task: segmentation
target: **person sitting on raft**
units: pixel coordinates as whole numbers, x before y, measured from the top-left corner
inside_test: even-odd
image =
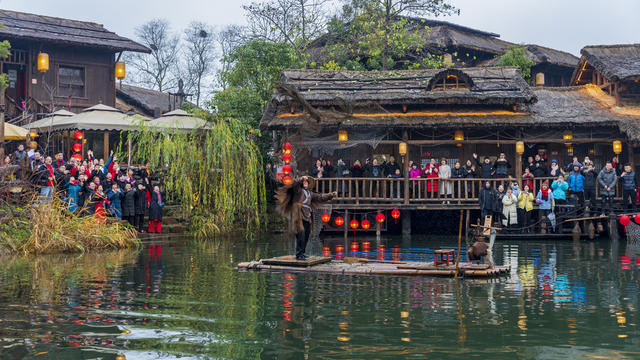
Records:
[[[296,259],[303,260],[307,258],[305,254],[307,244],[313,223],[313,211],[323,204],[333,199],[338,194],[335,192],[324,194],[319,194],[312,191],[315,181],[313,177],[304,176],[287,186],[284,186],[278,189],[275,196],[278,206],[278,211],[289,219],[289,234],[296,236]]]

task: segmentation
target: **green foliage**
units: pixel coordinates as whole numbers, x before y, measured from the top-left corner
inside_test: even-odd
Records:
[[[11,48],[9,41],[5,40],[0,42],[0,58],[4,59],[8,58],[11,54],[10,50]],[[8,86],[8,75],[6,74],[1,74],[0,77],[0,87],[5,88]]]
[[[216,108],[220,116],[238,119],[244,124],[254,129],[255,141],[258,145],[263,160],[267,160],[267,154],[271,148],[271,136],[263,136],[257,129],[265,107],[275,86],[280,80],[281,72],[288,68],[300,68],[305,65],[297,56],[295,51],[288,43],[273,43],[261,40],[254,40],[238,47],[224,60],[230,65],[227,71],[220,74],[222,82],[228,86],[221,91],[217,92],[209,103],[209,107]]]
[[[198,116],[207,120],[209,129],[205,131],[184,132],[173,128],[165,128],[160,131],[156,128],[152,128],[140,121],[137,131],[129,132],[127,141],[120,142],[121,148],[129,139],[132,144],[133,161],[139,163],[149,161],[150,168],[162,170],[166,197],[180,204],[180,215],[192,221],[190,228],[193,232],[208,235],[216,231],[228,232],[234,230],[234,225],[241,222],[243,229],[250,231],[259,229],[263,224],[261,216],[266,211],[264,174],[260,154],[256,145],[251,138],[254,130],[235,119],[217,116],[208,116],[202,111]]]
[[[523,78],[529,78],[531,75],[531,67],[536,63],[530,59],[525,56],[526,50],[524,46],[520,46],[512,45],[509,49],[505,54],[501,56],[495,66],[510,66],[517,67],[521,72]]]
[[[327,69],[372,70],[439,68],[444,66],[441,56],[430,53],[424,46],[422,39],[428,29],[423,20],[414,20],[399,15],[405,10],[427,5],[434,6],[433,11],[443,6],[440,1],[418,0],[383,1],[373,0],[358,0],[345,7],[341,18],[335,17],[328,23],[328,28],[333,40],[328,44],[329,54],[327,58],[332,59],[322,66]]]

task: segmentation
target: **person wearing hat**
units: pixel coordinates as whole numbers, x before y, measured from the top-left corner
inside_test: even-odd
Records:
[[[549,189],[549,185],[547,181],[542,183],[541,188],[538,192],[536,198],[536,202],[539,206],[540,213],[540,217],[548,218],[549,215],[552,211],[554,204],[553,192]],[[548,232],[550,223],[546,221],[547,232]]]
[[[307,176],[303,176],[287,186],[280,187],[275,194],[278,210],[281,214],[289,219],[289,234],[296,236],[296,259],[303,260],[307,258],[305,254],[306,248],[313,223],[313,211],[323,204],[331,200],[338,195],[336,191],[326,194],[319,194],[312,191],[315,184],[315,179]]]
[[[558,165],[558,161],[556,159],[552,159],[551,166],[549,173],[549,176],[552,177],[557,177],[560,175],[564,175],[564,170]]]
[[[584,203],[584,177],[581,172],[582,165],[578,163],[574,163],[571,171],[568,177],[567,182],[572,195],[574,196],[577,203],[582,206]]]

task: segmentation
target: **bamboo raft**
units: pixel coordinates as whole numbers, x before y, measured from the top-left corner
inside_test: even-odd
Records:
[[[355,258],[346,258],[342,261],[332,259],[328,257],[313,256],[306,260],[296,260],[294,256],[284,256],[247,262],[237,264],[239,270],[276,271],[287,271],[349,275],[377,275],[400,276],[423,276],[454,277],[456,272],[455,264],[435,266],[433,262],[390,261]],[[459,265],[459,275],[466,277],[494,277],[506,274],[510,271],[510,266],[496,266],[492,268],[488,265],[462,262]]]

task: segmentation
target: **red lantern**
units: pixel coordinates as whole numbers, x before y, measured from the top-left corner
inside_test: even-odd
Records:
[[[344,223],[344,218],[342,217],[336,217],[335,220],[335,224],[339,227],[343,225]]]
[[[82,140],[84,138],[83,133],[82,131],[75,131],[73,136],[74,138],[74,139],[78,140]]]
[[[283,184],[287,186],[292,184],[293,180],[291,177],[292,176],[284,176],[282,179]]]
[[[356,229],[359,227],[359,223],[356,219],[350,221],[350,227],[355,230]]]
[[[370,223],[369,221],[365,219],[366,220],[362,220],[361,225],[361,226],[364,230],[368,230],[370,227]]]
[[[79,153],[77,153],[73,155],[72,158],[79,162],[83,161],[82,160],[82,155]]]
[[[283,174],[284,173],[286,175],[290,174],[292,170],[292,169],[291,165],[287,164],[282,167]]]
[[[638,224],[640,224],[640,214],[636,214],[634,217],[634,221]]]
[[[622,226],[626,226],[629,225],[630,221],[630,217],[626,215],[622,215],[619,220],[619,221]]]
[[[286,153],[282,155],[282,158],[283,162],[287,164],[291,162],[292,158],[291,154],[288,154]]]
[[[326,224],[330,221],[331,217],[330,214],[325,212],[321,216],[321,220],[325,223],[325,227],[326,229]]]
[[[376,216],[376,221],[381,224],[382,223],[385,221],[385,215],[382,213],[378,213]]]
[[[80,143],[75,143],[74,145],[73,143],[72,150],[75,152],[81,152],[82,148],[82,144]]]
[[[282,149],[283,153],[290,153],[292,146],[290,142],[285,142],[284,144],[283,142]]]
[[[392,218],[394,218],[395,222],[396,224],[397,222],[397,220],[400,216],[400,211],[397,209],[393,209],[391,213]]]

